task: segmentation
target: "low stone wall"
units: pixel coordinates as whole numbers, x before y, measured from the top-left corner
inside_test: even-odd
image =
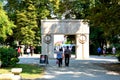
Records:
[[[13,73],[7,74],[0,74],[0,80],[22,80],[22,76],[21,78],[20,73],[22,72],[22,68],[12,68],[11,71]]]
[[[0,76],[0,80],[12,80],[12,79],[14,76],[14,74],[1,74]]]

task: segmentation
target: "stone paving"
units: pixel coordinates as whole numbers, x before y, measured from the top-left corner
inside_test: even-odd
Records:
[[[70,65],[69,67],[65,67],[63,64],[63,66],[59,68],[56,63],[56,60],[55,59],[51,59],[50,58],[49,63],[50,64],[46,65],[46,67],[45,73],[42,78],[34,79],[31,80],[120,80],[120,75],[116,73],[107,71],[108,70],[103,69],[103,68],[96,65],[93,63],[105,63],[118,62],[116,58],[111,56],[105,56],[107,57],[101,56],[90,56],[90,59],[88,60],[75,60],[73,57],[70,61]],[[28,63],[28,64],[30,63],[39,64],[39,56],[33,56],[35,57],[27,56],[23,56],[25,57],[20,57],[20,63]]]

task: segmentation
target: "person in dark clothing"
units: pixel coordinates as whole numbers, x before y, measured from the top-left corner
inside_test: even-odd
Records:
[[[71,55],[71,50],[70,52],[69,47],[68,45],[64,52],[65,60],[65,66],[69,67],[67,66],[69,66],[69,62]]]

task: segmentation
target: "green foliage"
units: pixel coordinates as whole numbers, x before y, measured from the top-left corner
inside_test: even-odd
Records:
[[[99,46],[103,47],[104,45],[107,46],[107,44],[112,45],[110,44],[117,45],[118,45],[120,41],[119,34],[120,36],[119,30],[120,32],[120,19],[119,21],[120,13],[119,15],[120,11],[120,6],[119,2],[120,0],[93,0],[95,1],[94,5],[89,8],[88,13],[89,15],[85,18],[89,19],[90,27],[91,30],[90,33],[91,31],[90,36],[90,43],[91,49],[90,49],[91,51],[89,52],[94,53],[94,47],[95,48],[97,48]],[[92,48],[93,50],[91,50]]]
[[[89,19],[91,28],[90,41],[90,46],[94,47],[92,49],[99,47],[97,46],[102,46],[106,44],[106,42],[109,42],[113,44],[119,44],[120,40],[118,37],[119,37],[120,33],[119,34],[120,28],[120,13],[120,0],[72,0],[74,1],[66,0],[6,0],[7,2],[4,8],[8,13],[9,18],[14,21],[14,22],[17,26],[17,28],[15,30],[14,28],[14,32],[13,36],[10,36],[11,40],[9,39],[8,40],[10,43],[12,39],[13,40],[19,40],[21,43],[26,44],[39,44],[40,40],[40,33],[41,19],[50,18],[48,19],[54,18],[50,16],[53,15],[55,15],[54,19],[55,18],[61,19],[64,13],[66,15],[65,18],[66,19],[70,19],[71,17],[71,16],[75,15],[76,19],[82,19],[86,18]],[[6,35],[0,35],[0,41],[7,38]],[[4,21],[7,18],[2,18],[0,22]],[[4,30],[0,30],[2,32],[0,33],[5,33],[5,28]],[[70,39],[67,43],[71,43]],[[12,32],[8,32],[9,34]],[[92,52],[94,51],[96,50],[92,50]],[[68,13],[65,12],[69,11],[68,12]],[[0,14],[0,15],[4,16],[1,14]],[[4,26],[6,26],[5,24]]]
[[[22,73],[19,75],[23,77],[21,78],[25,80],[27,79],[28,80],[33,79],[37,79],[41,77],[39,76],[42,76],[44,72],[45,68],[35,64],[15,64],[17,65],[13,68],[22,68]],[[12,68],[14,67],[6,67],[4,68],[0,68],[0,74],[5,74],[8,73],[6,74],[10,73],[11,69]]]
[[[5,11],[3,9],[2,5],[0,3],[0,41],[3,42],[7,39],[8,35],[12,35],[13,34],[13,30],[11,29],[15,28],[15,26],[12,21],[9,20],[8,16],[7,16]]]
[[[8,47],[1,47],[0,50],[0,58],[2,62],[2,67],[15,66],[18,61],[19,63],[18,54],[15,49]]]
[[[71,44],[71,41],[66,41],[65,44]]]
[[[15,30],[14,28],[14,33],[11,37],[10,35],[9,38],[7,41],[10,43],[14,42],[15,41],[17,41],[18,41],[22,44],[27,44],[27,45],[31,44],[31,45],[39,43],[37,42],[40,41],[40,27],[39,29],[40,23],[40,16],[39,18],[37,13],[38,9],[42,9],[39,7],[39,8],[35,5],[40,4],[36,2],[42,2],[38,0],[6,0],[7,2],[7,3],[4,7],[4,8],[8,13],[9,18],[14,21],[17,27],[16,28]],[[12,41],[11,40],[11,39],[14,40],[14,41]]]
[[[18,38],[16,39],[20,39],[18,40],[23,44],[29,45],[32,44],[33,46],[33,42],[35,39],[35,35],[38,30],[36,18],[37,17],[36,10],[35,6],[34,6],[32,1],[30,0],[31,1],[26,0],[22,2],[25,3],[24,6],[23,10],[21,10],[17,11],[17,26],[18,26],[16,30],[17,32],[18,33],[14,35]]]
[[[120,51],[117,51],[116,56],[118,60],[119,62],[120,60]]]
[[[120,60],[120,44],[119,43],[113,44],[111,45],[116,47],[116,55],[115,55],[119,62]]]
[[[11,35],[7,41],[11,41],[9,43],[13,42],[10,40],[16,40],[22,43],[23,44],[38,44],[40,41],[40,30],[41,22],[40,24],[41,19],[50,18],[52,18],[51,15],[55,15],[57,18],[61,19],[62,16],[65,12],[70,10],[70,13],[67,14],[68,17],[70,17],[70,15],[76,15],[77,19],[80,19],[85,17],[86,11],[89,6],[89,0],[77,0],[73,1],[65,0],[66,1],[62,0],[63,1],[59,0],[6,0],[7,3],[6,4],[4,7],[7,12],[10,19],[13,20],[17,27],[18,28],[14,29],[14,33],[12,37]]]
[[[63,1],[57,0],[59,3],[60,4],[56,4],[57,7],[55,11],[54,10],[52,7],[53,11],[53,13],[58,17],[56,18],[60,18],[60,20],[63,16],[64,15],[65,15],[65,19],[71,19],[73,16],[77,19],[81,19],[85,18],[85,17],[87,14],[86,15],[87,11],[88,7],[89,9],[89,2],[91,1],[87,0],[72,0],[74,1],[70,0],[72,1],[68,0],[61,0]],[[53,5],[55,5],[54,3]]]
[[[75,44],[75,35],[65,35],[67,39],[68,40],[64,43],[67,44]]]
[[[120,27],[119,29],[120,23],[120,19],[119,21],[120,16],[119,12],[120,14],[120,9],[119,0],[98,0],[95,6],[91,8],[90,7],[89,14],[88,18],[92,24],[92,26],[98,27],[102,27],[101,28],[104,32],[105,37],[109,37],[113,38],[113,36],[119,35]]]
[[[35,48],[35,52],[36,54],[41,53],[41,46],[36,46]]]
[[[98,47],[102,47],[106,44],[106,40],[103,34],[103,32],[100,27],[91,27],[90,30],[91,34],[90,32],[90,54],[97,54],[97,51],[96,51]]]

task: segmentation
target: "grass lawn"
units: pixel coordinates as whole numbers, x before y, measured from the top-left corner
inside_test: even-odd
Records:
[[[18,64],[13,68],[22,68],[22,73],[19,75],[21,75],[23,79],[28,79],[39,78],[43,75],[44,71],[45,68],[43,67],[38,66],[40,65],[32,64]],[[11,73],[11,68],[12,68],[14,67],[10,67],[6,68],[0,68],[0,74],[9,73]]]

